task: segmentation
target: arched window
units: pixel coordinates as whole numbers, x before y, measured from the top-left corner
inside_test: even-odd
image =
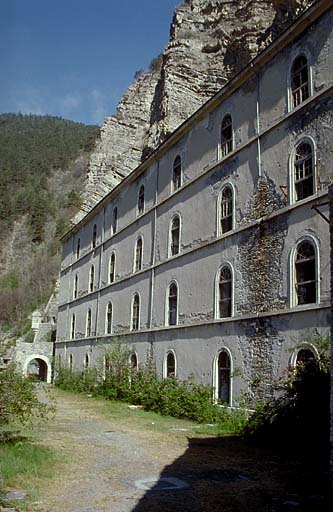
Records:
[[[145,204],[145,200],[144,185],[141,185],[138,196],[138,202],[137,206],[138,212],[139,215],[143,213],[144,212]]]
[[[173,192],[177,190],[181,187],[182,169],[181,158],[179,155],[175,158],[173,166],[172,186],[172,190]]]
[[[228,265],[222,267],[219,275],[218,292],[218,318],[224,318],[232,316],[232,272]]]
[[[77,260],[80,256],[80,238],[78,238],[76,248],[76,258]]]
[[[75,274],[74,281],[73,293],[73,297],[75,300],[78,296],[78,274]]]
[[[106,323],[105,330],[106,334],[111,334],[112,332],[112,316],[113,312],[112,309],[112,305],[110,301],[107,306],[106,313]]]
[[[117,207],[114,207],[112,214],[112,222],[111,229],[112,233],[110,234],[115,234],[117,231],[118,216],[118,212]]]
[[[73,356],[71,353],[69,356],[69,369],[72,373],[73,369]]]
[[[221,128],[221,156],[224,157],[233,150],[233,139],[232,120],[231,116],[228,114],[223,118]]]
[[[309,142],[301,142],[296,148],[294,163],[294,174],[295,196],[295,200],[298,201],[310,196],[314,194],[315,190],[314,181],[314,160],[312,147]]]
[[[138,294],[139,293],[136,293],[133,298],[132,307],[132,317],[131,330],[135,331],[139,330],[140,324],[140,298]]]
[[[180,250],[180,218],[177,214],[172,218],[171,222],[170,233],[170,255],[173,256],[178,254]]]
[[[95,272],[94,265],[92,265],[90,269],[89,284],[89,292],[93,292],[94,290],[94,280]]]
[[[72,315],[71,328],[70,339],[75,339],[75,314]]]
[[[309,70],[307,58],[303,55],[299,55],[294,61],[291,70],[291,84],[292,106],[293,108],[296,107],[304,101],[310,96],[310,89]]]
[[[134,352],[133,352],[130,357],[130,365],[131,369],[135,371],[138,370],[138,361],[137,354]]]
[[[95,223],[93,227],[92,244],[92,245],[93,250],[96,246],[97,242],[97,226]]]
[[[311,303],[315,303],[317,300],[317,290],[316,267],[316,256],[315,249],[312,243],[306,240],[299,244],[296,251],[295,264],[295,276],[296,298],[296,304],[298,305]]]
[[[92,333],[92,316],[91,309],[89,308],[87,313],[86,328],[86,337],[91,337]]]
[[[174,283],[171,283],[168,289],[167,308],[167,325],[171,326],[173,325],[177,325],[178,317],[178,289],[176,283],[172,282]]]
[[[165,365],[165,377],[167,378],[171,378],[176,376],[176,364],[175,355],[173,351],[169,351],[166,356]]]
[[[136,242],[135,255],[134,270],[135,272],[141,270],[142,268],[143,247],[143,242],[142,237],[139,237]]]
[[[222,350],[219,354],[217,361],[217,396],[218,400],[222,403],[230,404],[231,394],[231,363],[229,355],[226,350]]]
[[[220,204],[220,233],[223,234],[233,229],[233,192],[231,186],[227,186],[222,189]]]
[[[116,260],[114,251],[111,255],[110,259],[109,270],[109,283],[113,283],[115,279],[115,268]]]
[[[87,353],[85,356],[84,364],[84,368],[85,370],[89,369],[89,356]]]
[[[305,364],[306,364],[310,361],[314,361],[316,359],[315,355],[312,350],[305,348],[303,348],[299,350],[296,357],[296,365]]]

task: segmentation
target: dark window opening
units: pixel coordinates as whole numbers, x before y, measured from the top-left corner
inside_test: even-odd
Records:
[[[78,276],[76,273],[74,280],[74,287],[73,298],[76,299],[78,295]]]
[[[221,129],[221,153],[222,157],[224,157],[233,150],[233,144],[232,123],[232,119],[230,115],[229,114],[224,117],[224,118],[222,122]]]
[[[176,372],[175,357],[173,353],[171,352],[170,351],[167,355],[166,370],[166,376],[167,378],[171,378],[176,376]]]
[[[300,200],[313,195],[314,191],[314,183],[313,160],[312,147],[307,143],[303,143],[298,146],[296,150],[295,161],[295,181],[296,201]]]
[[[308,63],[306,57],[303,55],[296,58],[292,66],[291,75],[291,86],[293,107],[296,107],[308,98],[310,94],[309,85],[309,78]]]
[[[75,315],[72,316],[71,329],[71,339],[74,339],[75,337]]]
[[[137,295],[136,293],[133,300],[132,311],[132,330],[134,331],[139,330],[139,323],[140,305],[140,301],[138,293]]]
[[[180,220],[178,216],[178,215],[172,219],[171,232],[171,255],[173,256],[178,254],[179,252],[180,232]]]
[[[110,302],[107,307],[106,327],[106,334],[111,334],[112,330],[112,305]]]
[[[138,368],[138,361],[136,353],[132,353],[130,357],[130,363],[131,369],[136,371]]]
[[[89,289],[90,292],[93,292],[94,288],[94,279],[95,271],[94,266],[92,266],[90,272]]]
[[[231,317],[232,312],[232,274],[230,268],[226,266],[222,268],[220,273],[219,286],[219,318]]]
[[[93,250],[96,247],[97,243],[97,225],[95,224],[93,228],[92,246]]]
[[[297,304],[302,305],[300,304],[316,303],[316,264],[315,251],[313,245],[308,242],[303,242],[298,246],[295,263],[296,273],[296,284]]]
[[[77,241],[76,254],[76,255],[77,260],[80,256],[80,239],[79,237]]]
[[[231,367],[230,360],[229,356],[226,351],[222,351],[219,355],[218,362],[218,399],[223,403],[230,404],[230,391],[231,371]]]
[[[135,271],[138,271],[142,269],[142,264],[143,248],[143,244],[141,236],[140,238],[138,238],[136,245],[135,264]]]
[[[138,214],[142,214],[144,211],[144,204],[145,200],[144,193],[144,188],[143,184],[140,188],[138,198]]]
[[[87,353],[85,356],[84,367],[86,370],[89,368],[89,357]]]
[[[311,361],[315,361],[316,359],[314,354],[312,350],[308,349],[300,349],[297,355],[296,361],[296,365],[302,364],[303,365],[304,365]]]
[[[169,288],[168,307],[168,325],[172,326],[177,324],[177,319],[178,297],[178,291],[176,283],[172,283]]]
[[[181,173],[182,171],[181,160],[180,156],[177,156],[174,161],[173,168],[173,177],[172,181],[173,187],[173,191],[174,191],[178,190],[181,186]]]
[[[112,283],[113,283],[115,279],[115,256],[114,252],[111,256],[110,261],[109,282]]]
[[[221,232],[222,234],[232,230],[233,226],[233,195],[231,187],[224,187],[221,198]]]
[[[112,219],[112,234],[115,234],[117,232],[117,228],[118,216],[117,208],[116,206],[113,210]]]
[[[86,332],[86,336],[89,337],[92,335],[92,316],[91,311],[89,308],[87,315],[87,321]]]

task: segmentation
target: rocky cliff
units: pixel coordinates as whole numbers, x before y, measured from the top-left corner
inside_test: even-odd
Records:
[[[160,59],[160,65],[149,71],[142,74],[126,91],[119,104],[116,114],[105,119],[96,148],[91,158],[86,182],[84,211],[92,207],[126,175],[131,171],[162,141],[255,56],[261,50],[266,46],[300,14],[313,0],[187,0],[175,9],[170,31],[170,39]]]

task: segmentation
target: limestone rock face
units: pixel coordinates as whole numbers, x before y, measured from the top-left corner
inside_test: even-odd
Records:
[[[300,14],[313,0],[187,0],[175,9],[170,31],[170,39],[162,56],[161,67],[142,74],[126,91],[120,102],[115,115],[106,118],[101,130],[101,135],[91,159],[87,178],[85,211],[94,205],[126,175],[130,172],[173,131],[226,83],[232,76],[238,72]]]

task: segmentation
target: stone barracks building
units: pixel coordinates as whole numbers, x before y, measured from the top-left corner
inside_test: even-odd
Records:
[[[330,294],[329,225],[321,215],[328,215],[328,185],[332,178],[333,98],[332,1],[321,0],[307,11],[286,31],[194,114],[64,236],[57,337],[55,352],[61,364],[78,369],[94,365],[105,348],[117,340],[127,344],[131,352],[131,362],[134,366],[144,364],[149,352],[161,377],[175,374],[181,380],[193,374],[196,380],[214,386],[216,398],[233,406],[243,390],[249,389],[258,397],[271,395],[273,382],[287,367],[307,358],[318,356],[315,339],[329,334],[330,318]]]

